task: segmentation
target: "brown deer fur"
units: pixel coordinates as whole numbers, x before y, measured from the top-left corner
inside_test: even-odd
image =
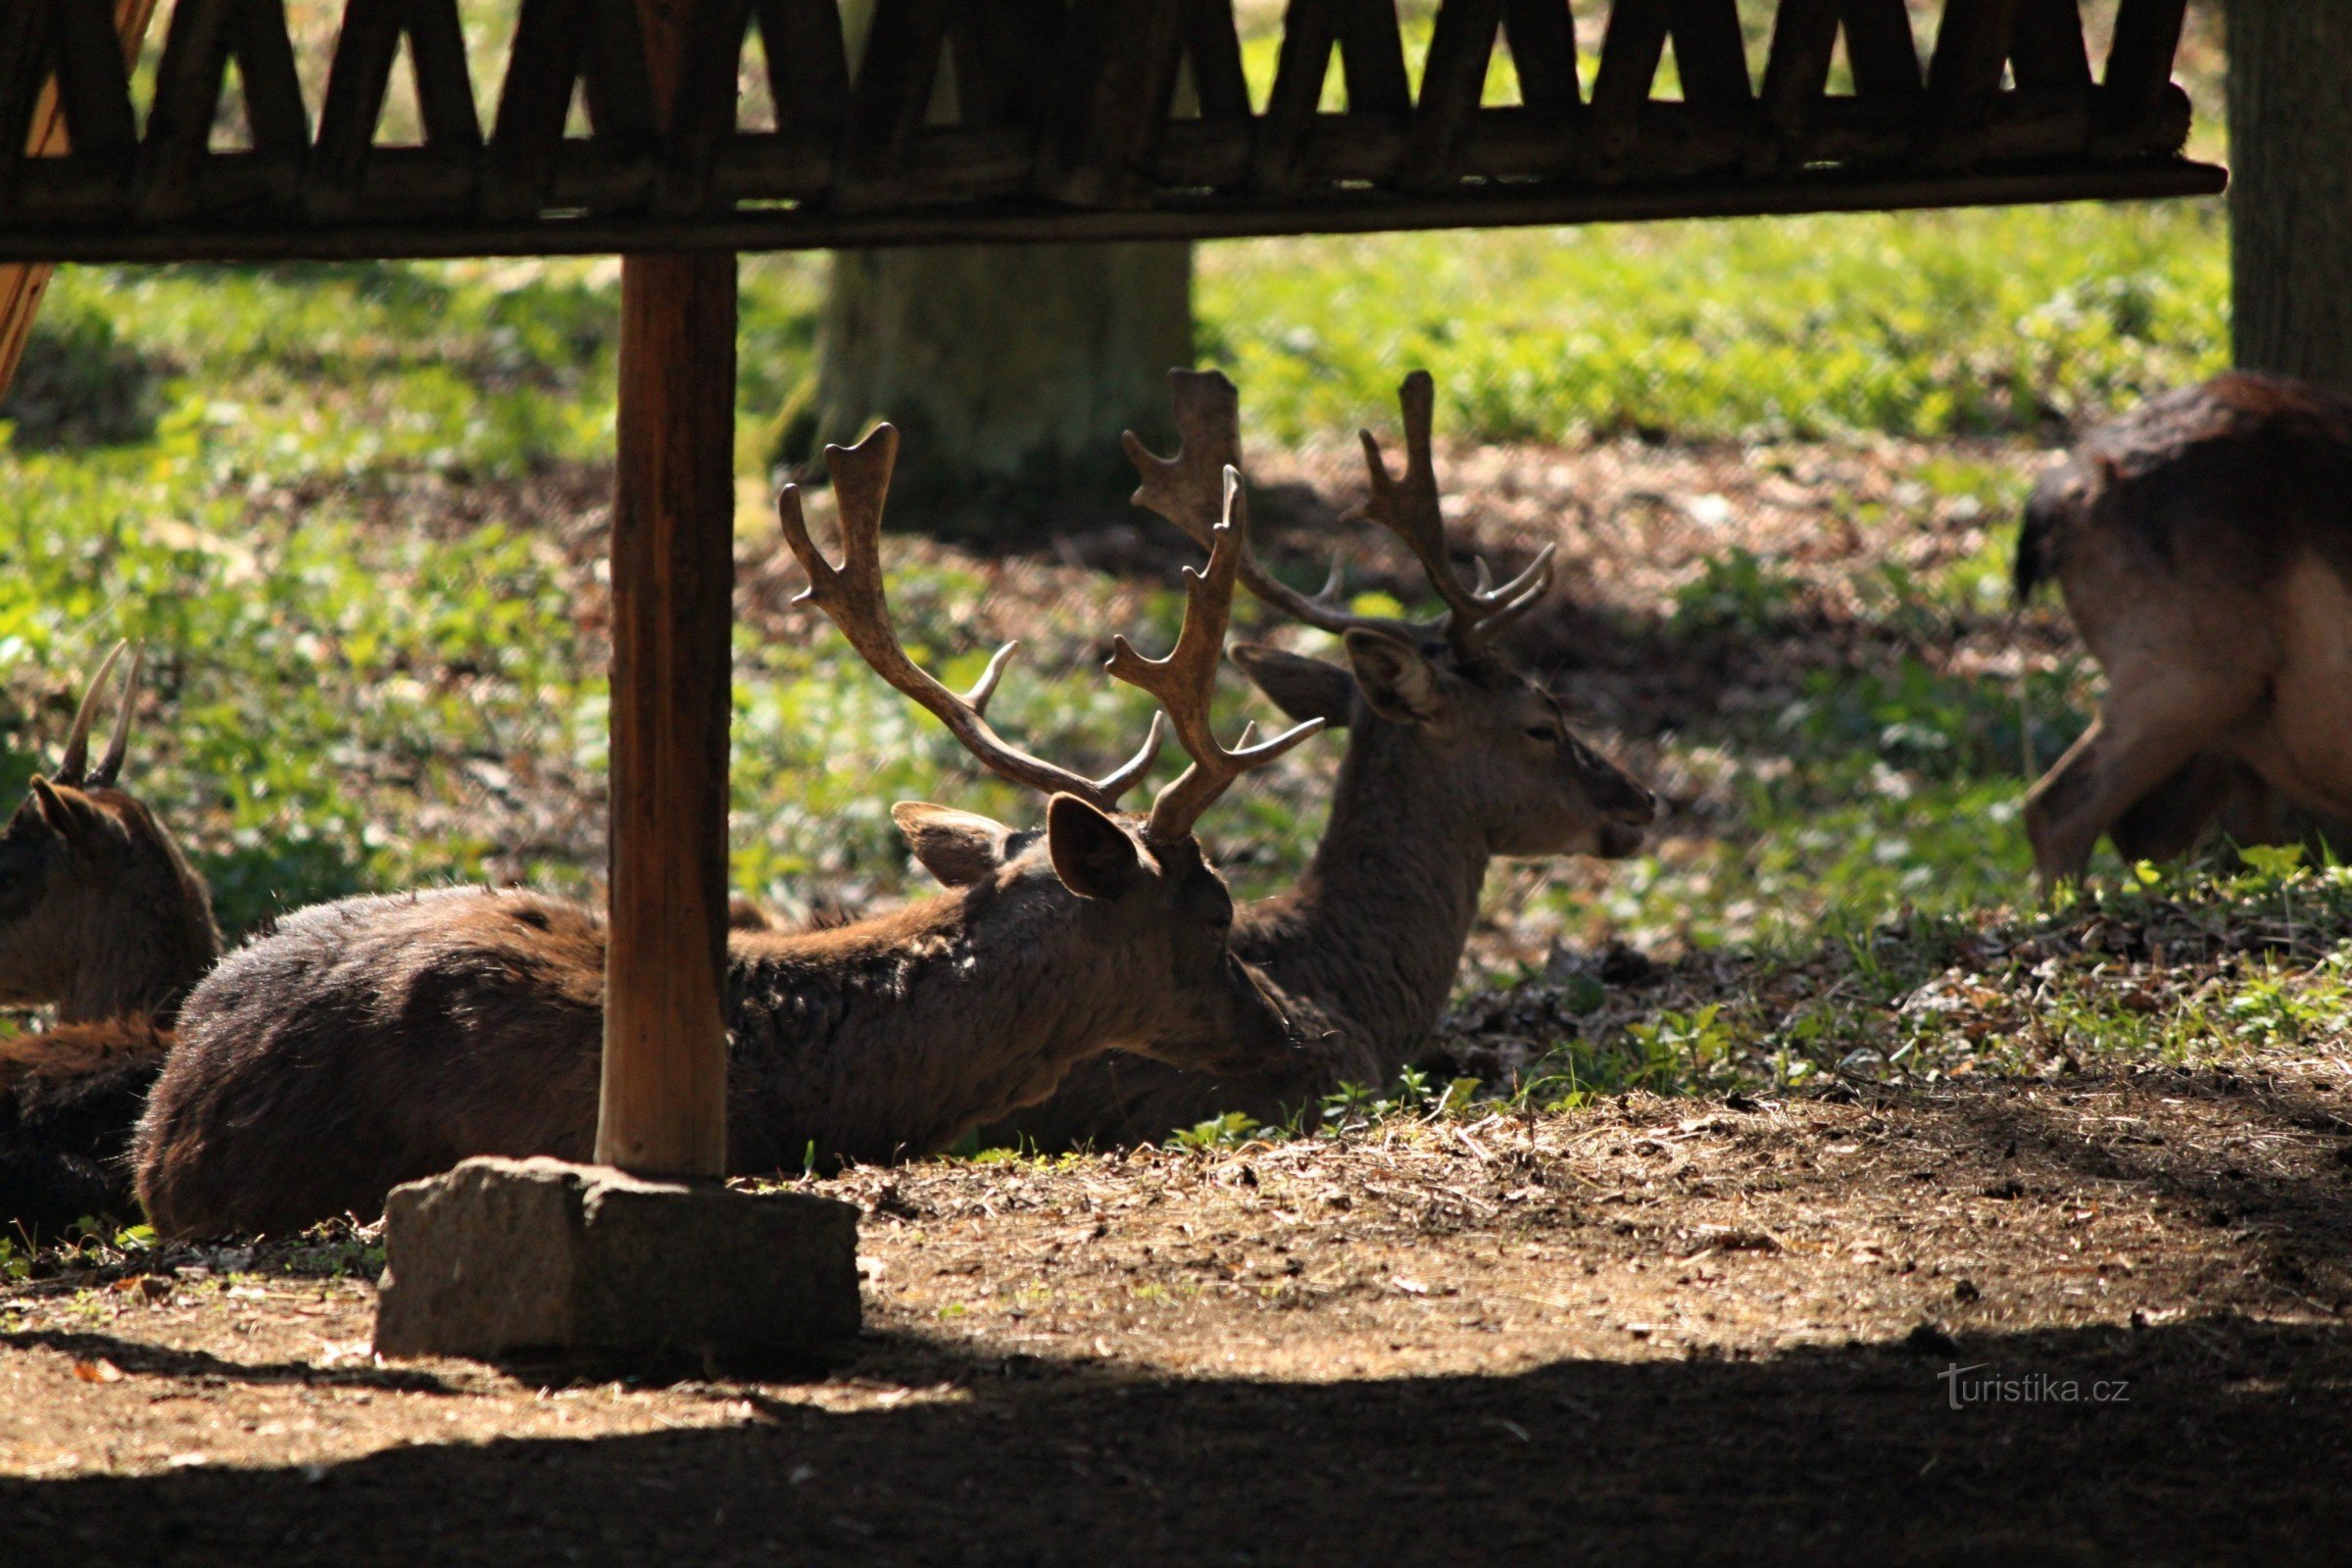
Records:
[[[729,934],[730,1167],[743,1173],[918,1154],[1052,1091],[1076,1061],[1114,1047],[1150,1052],[1175,1064],[1237,1071],[1302,1059],[1281,1002],[1227,950],[1232,900],[1191,837],[1189,817],[1214,797],[1202,776],[1233,773],[1278,752],[1230,753],[1188,737],[1195,766],[1160,793],[1150,819],[1172,837],[1066,792],[1053,795],[1043,834],[930,806],[903,805],[894,812],[922,862],[954,890],[878,918],[820,932]],[[182,1008],[180,1042],[153,1094],[138,1138],[138,1193],[166,1235],[294,1228],[346,1211],[374,1214],[390,1187],[478,1153],[588,1155],[595,1123],[604,961],[603,925],[587,907],[535,894],[459,890],[353,900],[305,911],[220,964]],[[1063,776],[1106,802],[1116,794],[1005,747],[979,718],[986,693],[958,700],[911,668],[888,629],[872,549],[888,464],[853,484],[866,454],[831,452],[851,564],[837,572],[813,557],[791,505],[787,532],[811,567],[813,596],[893,682],[940,713],[990,765],[1028,779]],[[1180,733],[1204,730],[1206,692],[1233,580],[1231,545],[1220,545],[1192,588],[1178,658],[1151,668]]]
[[[91,710],[121,648],[90,685],[56,779],[37,777],[0,835],[0,1006],[55,1006],[52,1028],[0,1043],[0,1228],[49,1234],[84,1216],[131,1212],[127,1148],[144,1094],[171,1045],[170,1023],[182,998],[219,955],[208,891],[171,836],[140,802],[117,788],[136,688],[136,660],[122,698],[122,716],[100,766],[85,777],[82,762]]]
[[[1344,1083],[1386,1085],[1426,1042],[1451,990],[1493,858],[1589,854],[1617,858],[1638,850],[1655,808],[1647,792],[1569,733],[1553,698],[1499,662],[1465,666],[1443,645],[1416,651],[1365,630],[1346,637],[1353,671],[1272,650],[1237,647],[1235,661],[1288,713],[1344,719],[1349,737],[1323,841],[1295,890],[1244,906],[1236,921],[1231,947],[1292,998],[1314,1067],[1307,1076],[1209,1075],[1119,1054],[1081,1065],[1051,1100],[991,1129],[992,1137],[1053,1149],[1147,1140],[1235,1110],[1274,1124]]]
[[[2081,875],[2100,835],[2120,829],[2123,852],[2135,858],[2183,850],[2213,813],[2243,794],[2232,768],[2241,768],[2295,806],[2322,815],[2352,816],[2352,398],[2278,378],[2235,372],[2160,398],[2095,431],[2035,487],[2021,533],[2015,580],[2020,599],[2053,577],[2085,643],[2104,668],[2109,686],[2097,719],[2030,793],[2025,819],[2044,885]]]
[[[1349,668],[1248,644],[1232,651],[1243,670],[1285,713],[1348,728],[1348,742],[1324,838],[1297,889],[1247,906],[1236,920],[1232,948],[1281,988],[1296,1009],[1314,1068],[1307,1080],[1210,1076],[1116,1054],[1081,1066],[1053,1099],[991,1129],[992,1136],[1053,1149],[1152,1138],[1235,1110],[1273,1123],[1343,1083],[1386,1085],[1427,1040],[1451,988],[1492,858],[1581,854],[1620,858],[1638,849],[1656,808],[1649,793],[1571,733],[1557,701],[1472,635],[1465,609],[1435,629],[1360,621],[1323,602],[1269,596],[1292,612],[1341,634]],[[1239,400],[1221,375],[1176,375],[1179,428],[1214,462],[1236,461]],[[1437,582],[1451,580],[1440,555],[1434,472],[1429,470],[1427,379],[1417,374],[1404,388],[1409,468],[1424,483],[1428,540],[1417,550]],[[1152,474],[1184,464],[1137,456],[1148,486],[1137,499],[1187,524],[1174,496],[1152,495]],[[1367,437],[1369,463],[1386,473]]]

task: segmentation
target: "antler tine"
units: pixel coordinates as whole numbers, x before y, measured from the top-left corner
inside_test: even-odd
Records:
[[[1549,588],[1555,546],[1546,545],[1528,568],[1497,588],[1481,560],[1476,584],[1465,584],[1448,560],[1433,456],[1434,381],[1426,370],[1413,370],[1399,386],[1399,401],[1406,442],[1405,472],[1400,479],[1391,475],[1378,441],[1369,430],[1359,431],[1371,492],[1366,502],[1348,513],[1343,520],[1373,520],[1398,537],[1413,553],[1448,612],[1442,624],[1446,636],[1466,654],[1476,653],[1490,636],[1531,610]]]
[[[1142,480],[1131,503],[1159,514],[1213,556],[1216,532],[1224,516],[1224,487],[1226,470],[1240,471],[1239,396],[1233,382],[1219,370],[1194,371],[1177,368],[1169,372],[1179,445],[1174,458],[1154,456],[1132,431],[1122,432],[1122,446]],[[1302,595],[1266,571],[1246,537],[1241,546],[1238,578],[1254,596],[1295,620],[1336,635],[1354,628],[1380,629],[1416,638],[1436,628],[1351,613],[1334,599],[1342,581],[1342,566],[1336,554],[1331,577],[1315,596]]]
[[[797,486],[786,485],[777,498],[779,520],[785,539],[808,576],[810,586],[795,601],[816,604],[837,625],[865,662],[889,683],[934,714],[980,762],[1002,776],[1044,793],[1068,793],[1107,812],[1142,778],[1156,757],[1164,726],[1156,713],[1142,750],[1125,764],[1097,780],[1041,760],[1001,738],[986,721],[984,710],[1018,643],[1001,647],[970,693],[956,695],[913,662],[904,650],[891,623],[880,562],[880,524],[899,439],[894,427],[884,422],[856,447],[827,446],[826,457],[839,507],[844,562],[838,569],[829,563],[808,534]]]
[[[131,662],[124,681],[116,721],[112,730],[108,747],[98,765],[87,777],[91,787],[110,787],[115,784],[125,759],[127,740],[143,665],[143,646],[133,647]]]
[[[54,779],[58,783],[78,787],[85,782],[88,734],[98,700],[116,663],[128,644],[125,640],[118,642],[108,654],[86,687],[68,737]]]
[[[1223,650],[1233,592],[1247,557],[1247,519],[1239,470],[1228,465],[1223,472],[1221,519],[1209,535],[1210,555],[1205,570],[1186,567],[1187,605],[1176,646],[1165,659],[1144,658],[1123,636],[1114,637],[1112,657],[1105,667],[1112,675],[1154,695],[1168,714],[1192,764],[1155,797],[1145,830],[1148,842],[1170,845],[1188,838],[1200,815],[1241,774],[1269,763],[1323,727],[1323,719],[1311,719],[1268,741],[1250,746],[1247,728],[1239,747],[1228,751],[1216,740],[1210,720],[1210,702]]]

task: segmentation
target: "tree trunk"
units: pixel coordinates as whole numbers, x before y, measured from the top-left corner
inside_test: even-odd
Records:
[[[878,417],[897,423],[906,437],[892,494],[893,521],[1004,544],[1037,543],[1058,531],[1122,514],[1135,481],[1117,441],[1124,427],[1163,439],[1168,421],[1167,369],[1193,362],[1190,248],[1168,243],[943,248],[846,252],[837,255],[822,327],[813,422],[785,458],[803,461],[826,441],[851,442]]]
[[[2352,57],[2352,4],[2332,0],[2230,0],[2227,16],[2234,357],[2242,368],[2280,372],[2352,392],[2352,94],[2344,75]]]

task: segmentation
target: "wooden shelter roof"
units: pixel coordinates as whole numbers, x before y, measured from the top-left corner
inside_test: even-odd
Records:
[[[1444,0],[1416,85],[1392,0],[1290,0],[1271,93],[1253,105],[1229,0],[877,0],[855,68],[836,0],[693,0],[671,106],[657,106],[638,0],[522,0],[493,116],[482,123],[457,0],[349,0],[316,117],[299,78],[282,0],[177,0],[150,92],[125,68],[112,0],[7,0],[0,8],[0,261],[443,256],[1169,237],[1462,226],[2206,193],[2223,187],[2223,171],[2183,159],[2189,103],[2169,77],[2185,0],[2122,0],[2105,60],[2092,61],[2077,0],[1948,0],[1930,37],[1917,37],[1905,0],[1780,0],[1760,82],[1753,77],[1735,0],[1613,0],[1590,90],[1581,84],[1572,0]],[[422,145],[378,145],[389,73],[405,47],[418,87]],[[773,92],[774,128],[738,126],[738,74],[756,37]],[[250,145],[217,146],[214,122],[232,62],[243,85]],[[1480,104],[1496,42],[1506,39],[1523,102]],[[53,101],[71,151],[27,154]],[[1840,33],[1855,90],[1827,91]],[[1658,68],[1671,45],[1682,96],[1657,97]],[[574,92],[584,93],[594,133],[565,135]],[[1322,108],[1334,55],[1346,89],[1343,113]]]

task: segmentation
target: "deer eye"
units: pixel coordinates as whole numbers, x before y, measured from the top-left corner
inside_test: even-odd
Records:
[[[1556,744],[1559,738],[1557,733],[1551,726],[1528,726],[1523,732],[1529,737],[1544,744]]]

